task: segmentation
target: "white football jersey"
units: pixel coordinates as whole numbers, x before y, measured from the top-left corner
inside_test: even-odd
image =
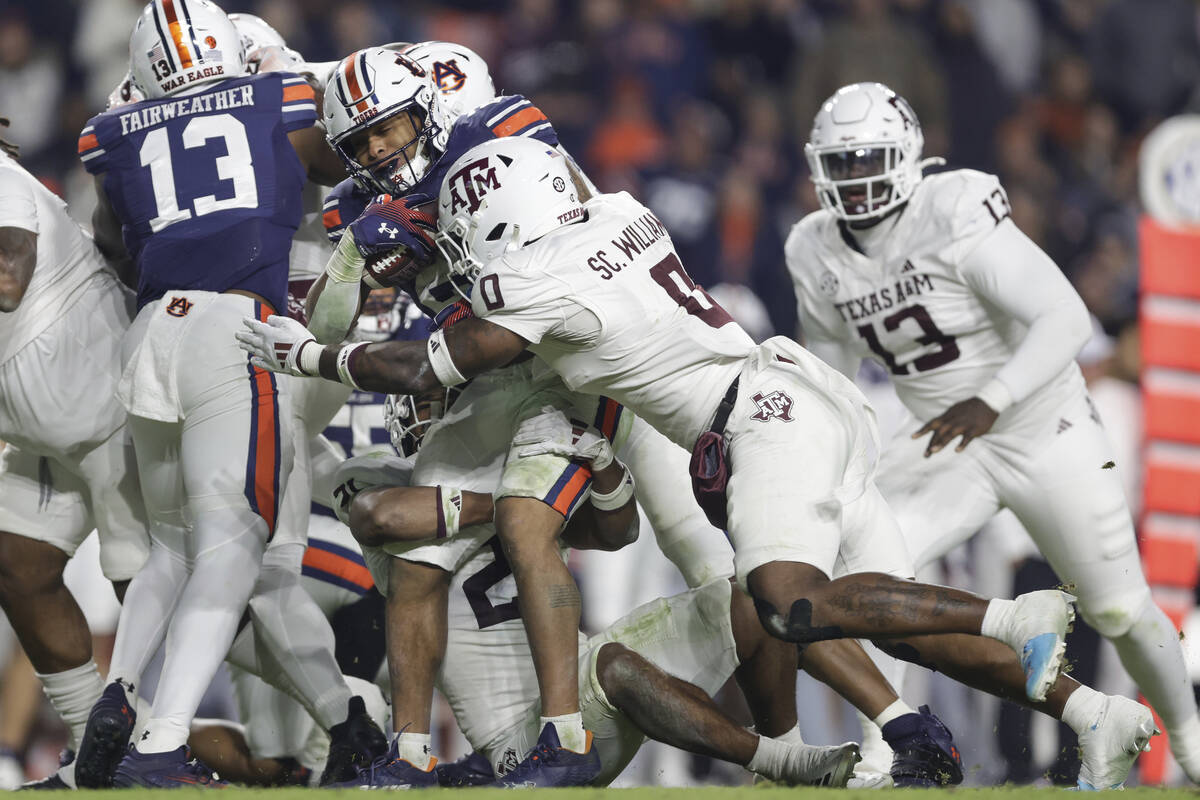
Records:
[[[711,420],[717,406],[755,343],[709,295],[692,281],[678,259],[669,235],[650,210],[624,192],[596,196],[585,205],[587,219],[558,229],[534,243],[490,262],[477,282],[473,295],[474,313],[529,340],[531,350],[550,365],[572,391],[614,397],[682,447],[690,449]]]
[[[88,277],[107,268],[90,235],[68,215],[65,202],[51,192],[7,154],[0,152],[0,227],[14,227],[37,233],[37,252],[35,268],[20,305],[12,313],[0,313],[0,363],[5,362],[24,346],[33,340],[51,323],[58,319],[79,295]]]
[[[824,210],[813,212],[796,224],[785,245],[786,260],[795,286],[800,320],[808,337],[835,342],[862,358],[872,358],[889,370],[901,402],[919,419],[931,419],[956,402],[972,397],[1012,358],[1026,327],[994,309],[969,285],[958,269],[974,248],[993,246],[988,237],[1011,214],[1007,198],[996,177],[968,169],[929,175],[919,185],[889,233],[881,237],[879,251],[868,256],[835,216]],[[1042,395],[1081,389],[1083,380],[1073,362],[1038,392]]]

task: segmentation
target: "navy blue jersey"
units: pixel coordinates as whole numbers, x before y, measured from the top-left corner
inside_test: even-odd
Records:
[[[408,192],[408,196],[425,195],[434,206],[444,178],[450,167],[471,148],[491,139],[509,136],[529,136],[554,147],[558,145],[557,134],[543,113],[521,95],[501,97],[458,118],[454,123],[447,141],[446,150],[417,184]],[[361,188],[349,178],[337,185],[327,196],[323,206],[323,218],[327,234],[334,244],[340,239],[343,229],[358,217],[375,196],[374,192]]]
[[[138,308],[173,290],[194,289],[221,292],[239,288],[263,296],[280,313],[286,313],[286,290],[290,242],[301,221],[304,169],[286,134],[312,126],[317,118],[313,89],[301,78],[288,73],[268,73],[217,82],[197,93],[125,105],[92,118],[79,139],[79,156],[90,173],[103,176],[103,188],[122,224],[125,244],[138,267]]]

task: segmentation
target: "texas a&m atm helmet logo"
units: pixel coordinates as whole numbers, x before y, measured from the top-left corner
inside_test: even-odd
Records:
[[[450,210],[451,215],[456,214],[463,208],[473,214],[479,207],[488,190],[500,189],[501,185],[496,173],[496,167],[489,162],[489,158],[485,157],[468,163],[450,177],[448,181],[451,205]]]

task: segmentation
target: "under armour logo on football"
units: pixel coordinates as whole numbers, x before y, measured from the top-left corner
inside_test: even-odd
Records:
[[[766,394],[760,392],[753,395],[752,399],[758,407],[758,411],[752,415],[751,419],[765,423],[774,418],[787,422],[793,421],[791,410],[793,403],[792,398],[782,391],[776,390]]]
[[[398,228],[391,227],[385,222],[381,222],[378,231],[379,233],[388,235],[390,239],[395,239],[397,234],[400,232]]]

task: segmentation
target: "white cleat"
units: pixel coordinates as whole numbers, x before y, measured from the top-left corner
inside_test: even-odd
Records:
[[[1160,732],[1156,727],[1152,713],[1148,707],[1126,697],[1107,696],[1096,718],[1078,735],[1081,752],[1081,766],[1078,778],[1078,789],[1090,791],[1121,788],[1137,756],[1142,752],[1150,750],[1149,739]]]
[[[801,770],[797,783],[803,785],[844,788],[854,771],[854,767],[861,759],[858,743],[847,742],[840,745],[828,746],[797,745],[804,750],[800,758]]]
[[[1046,590],[1022,594],[1016,598],[1009,627],[1010,635],[1005,639],[1018,653],[1025,676],[1027,697],[1034,702],[1042,702],[1059,675],[1065,652],[1065,637],[1075,616],[1074,596],[1058,590]]]

